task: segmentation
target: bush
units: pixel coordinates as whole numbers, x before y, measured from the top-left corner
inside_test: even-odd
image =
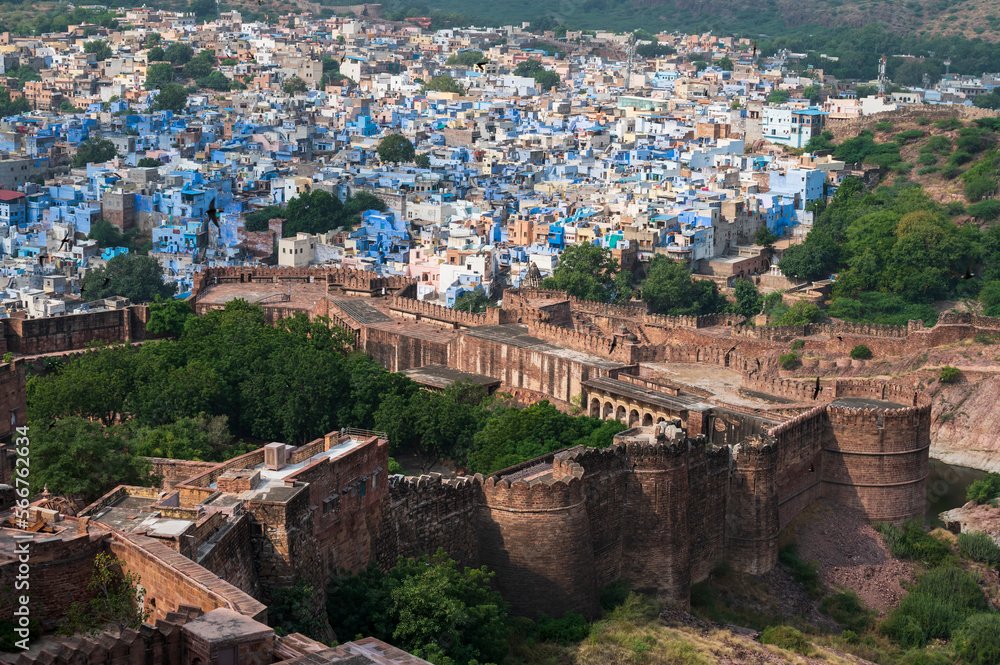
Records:
[[[917,173],[919,175],[927,175],[931,174],[936,173],[940,170],[938,166],[927,166],[918,170]]]
[[[924,574],[913,589],[887,617],[880,626],[880,631],[901,644],[910,647],[921,647],[930,639],[949,639],[965,622],[969,615],[986,610],[987,602],[977,580],[970,574],[956,567],[948,566],[933,569]]]
[[[918,621],[912,616],[892,611],[879,626],[879,631],[902,646],[906,647],[921,648],[925,645],[927,637],[925,632]]]
[[[938,159],[937,155],[935,153],[927,151],[921,151],[918,156],[918,163],[925,165],[932,165],[937,163]]]
[[[961,175],[962,171],[959,167],[952,165],[941,170],[941,176],[947,180],[951,180]]]
[[[805,344],[804,340],[799,339],[793,341],[791,345],[791,350],[798,350],[803,348]]]
[[[953,166],[958,166],[972,161],[973,157],[971,154],[965,151],[960,150],[953,153],[950,157],[948,163]]]
[[[959,378],[962,372],[956,367],[948,366],[940,368],[939,377],[940,382],[944,384],[955,383]]]
[[[571,611],[559,619],[553,619],[543,615],[538,618],[536,626],[538,638],[548,642],[557,642],[564,645],[582,640],[589,635],[589,625],[583,616]]]
[[[853,632],[856,638],[858,634],[866,631],[874,613],[867,609],[858,597],[853,591],[845,591],[825,598],[821,605],[820,610],[835,620],[842,626],[846,628],[845,632]]]
[[[929,125],[931,121],[929,117],[925,116],[920,116],[916,121],[918,125],[923,126]]]
[[[796,581],[802,584],[810,595],[817,597],[822,593],[822,587],[819,581],[818,568],[816,562],[806,561],[797,555],[797,547],[793,544],[783,548],[779,553],[779,561],[790,569]]]
[[[894,557],[918,561],[928,566],[935,566],[944,562],[952,552],[948,544],[941,541],[925,532],[923,525],[915,521],[907,521],[901,527],[890,523],[881,523],[876,526]]]
[[[997,180],[989,176],[981,176],[967,180],[965,184],[964,191],[965,198],[971,202],[976,202],[993,194],[997,188]]]
[[[957,542],[960,555],[971,560],[993,566],[1000,564],[1000,549],[992,538],[984,532],[978,531],[959,534]]]
[[[898,144],[903,144],[909,141],[921,138],[926,134],[923,130],[914,129],[900,132],[894,137],[894,141]]]
[[[760,641],[764,644],[772,644],[784,649],[808,656],[812,651],[812,647],[801,632],[796,629],[789,626],[773,626],[766,629],[761,636]]]
[[[965,125],[962,121],[956,118],[950,118],[946,119],[942,119],[935,121],[934,126],[943,130],[950,131],[962,128]]]
[[[937,651],[921,650],[911,650],[905,654],[901,661],[901,665],[951,665],[952,661],[946,654]]]
[[[972,482],[967,489],[967,499],[981,505],[1000,495],[1000,474],[994,473],[987,473],[982,479]]]
[[[849,356],[853,359],[857,359],[861,360],[870,359],[873,355],[869,347],[865,345],[856,345],[851,351]]]
[[[876,131],[887,132],[894,130],[894,126],[891,122],[885,121],[882,121],[875,123],[874,128]]]
[[[779,356],[779,364],[782,369],[789,370],[793,370],[798,366],[800,357],[798,353],[790,352]]]
[[[980,614],[969,617],[965,624],[955,633],[953,643],[955,654],[964,665],[997,665],[1000,661],[1000,614],[994,613]]]

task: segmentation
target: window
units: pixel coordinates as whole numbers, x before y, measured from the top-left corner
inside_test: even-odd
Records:
[[[359,492],[360,497],[364,497],[366,493],[366,480],[362,479],[360,483],[360,487]]]

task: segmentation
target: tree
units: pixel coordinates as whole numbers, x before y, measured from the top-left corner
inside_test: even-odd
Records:
[[[144,157],[137,161],[137,167],[142,168],[157,168],[163,165],[163,162],[156,158],[148,157]]]
[[[714,62],[714,64],[720,68],[725,71],[732,71],[734,67],[734,63],[729,57],[724,57]]]
[[[682,265],[663,255],[656,255],[647,268],[647,279],[641,286],[643,300],[649,303],[654,312],[669,315],[697,315],[724,311],[727,306],[726,300],[718,291],[712,281],[698,279],[692,281],[692,273]]]
[[[480,286],[470,291],[467,291],[458,297],[453,308],[458,311],[466,311],[472,313],[480,313],[485,312],[490,302],[485,292]]]
[[[162,86],[150,107],[152,111],[170,110],[176,113],[182,112],[187,105],[188,93],[184,87],[178,84],[173,83],[169,83]]]
[[[773,90],[769,95],[767,101],[771,104],[781,104],[788,101],[790,98],[790,93],[786,90]]]
[[[996,665],[1000,660],[1000,616],[995,613],[984,613],[971,615],[961,628],[952,635],[952,639],[956,655],[960,658],[960,662],[970,665]]]
[[[561,82],[560,76],[553,71],[547,70],[541,72],[537,72],[534,76],[534,78],[539,87],[544,91],[549,90],[554,87],[558,87]]]
[[[822,311],[817,305],[803,301],[799,301],[790,307],[773,322],[774,325],[781,326],[798,326],[821,321],[825,316]]]
[[[83,496],[88,503],[116,485],[152,485],[156,479],[152,476],[150,464],[131,451],[119,425],[104,427],[100,422],[74,416],[57,419],[48,427],[35,425],[32,443],[32,461],[40,466],[33,470],[29,481],[32,493],[40,493],[46,485],[51,492],[71,496]]]
[[[147,56],[147,60],[150,62],[163,61],[167,60],[164,49],[158,46],[149,49]]]
[[[426,153],[420,153],[415,156],[414,161],[417,167],[424,168],[430,168],[431,164],[429,155]]]
[[[118,156],[118,152],[113,142],[107,139],[93,137],[83,142],[78,148],[73,160],[73,168],[79,168],[94,163],[103,163]]]
[[[175,65],[183,65],[189,62],[194,57],[194,51],[192,46],[188,44],[180,42],[175,42],[170,44],[164,52],[165,59]]]
[[[762,225],[756,232],[754,238],[755,243],[763,247],[770,252],[773,248],[773,244],[780,238],[775,234],[765,225]]]
[[[468,50],[450,55],[446,61],[446,65],[460,65],[466,67],[471,67],[483,60],[484,56],[483,52],[476,50]]]
[[[149,304],[149,317],[146,327],[147,331],[154,334],[169,334],[173,336],[179,336],[183,333],[185,324],[190,317],[194,315],[190,302],[175,298],[165,299],[157,295],[154,301]]]
[[[611,256],[610,250],[588,243],[582,243],[568,246],[559,257],[559,262],[552,275],[542,281],[542,288],[563,290],[579,299],[610,303],[626,302],[632,298],[631,273],[621,273],[618,261]]]
[[[761,311],[763,304],[763,297],[758,290],[754,282],[748,279],[740,279],[735,282],[734,293],[736,302],[731,305],[731,310],[735,313],[743,316],[749,321]]]
[[[409,139],[400,134],[390,134],[381,140],[377,148],[378,155],[383,161],[396,163],[413,161],[415,157],[415,152],[413,144]]]
[[[95,635],[102,631],[109,624],[116,626],[120,636],[126,628],[138,631],[152,612],[151,608],[144,608],[145,589],[141,585],[141,576],[129,569],[125,561],[99,551],[95,558],[93,571],[87,587],[94,597],[87,603],[76,602],[70,607],[67,625],[63,626],[63,631],[69,633],[88,632]]]
[[[507,655],[506,605],[491,583],[494,576],[486,567],[460,569],[442,548],[435,555],[412,559],[399,558],[395,567],[385,574],[373,566],[360,575],[333,580],[328,590],[328,597],[338,601],[326,603],[330,622],[338,635],[374,635],[431,662],[466,665],[472,662],[501,662]]]
[[[193,13],[199,18],[203,18],[216,15],[217,3],[213,0],[190,0],[189,7],[189,11]]]
[[[461,95],[465,93],[464,88],[452,77],[448,75],[439,75],[432,78],[431,81],[425,84],[422,89],[422,94],[430,91],[434,91],[454,93]]]
[[[199,78],[197,82],[200,87],[223,91],[228,91],[231,87],[232,81],[224,74],[220,71],[214,71],[210,74],[202,78]]]
[[[106,41],[100,40],[95,40],[86,43],[84,47],[85,53],[94,54],[98,62],[103,61],[111,57],[112,53],[112,49]]]
[[[183,68],[183,72],[186,77],[190,79],[197,79],[209,76],[213,72],[215,65],[215,60],[214,50],[206,49],[199,52],[197,56],[185,64]]]
[[[172,64],[165,62],[160,62],[150,65],[147,69],[144,87],[148,90],[159,88],[175,80],[175,69]]]
[[[21,97],[11,102],[9,90],[5,87],[0,86],[0,118],[22,114],[30,110],[30,106],[26,98]]]
[[[35,70],[28,65],[20,65],[18,69],[8,73],[7,75],[18,80],[18,88],[23,89],[25,83],[31,81],[40,81],[41,77]]]
[[[85,275],[81,289],[88,301],[115,296],[121,296],[127,298],[134,303],[144,303],[153,301],[157,295],[164,297],[172,296],[177,288],[172,284],[163,284],[163,270],[156,258],[128,253],[116,256],[108,261],[104,267],[89,270]]]
[[[144,42],[144,46],[148,48],[158,46],[160,43],[162,38],[160,33],[153,31],[146,35]]]
[[[814,84],[804,88],[803,93],[803,97],[807,99],[814,104],[818,103],[820,99],[820,92],[822,85]]]
[[[300,633],[314,639],[320,639],[326,629],[325,624],[316,618],[312,601],[314,594],[314,587],[299,579],[294,585],[276,588],[272,595],[272,601],[268,604],[269,617],[276,630],[276,634],[288,636],[293,633]]]
[[[554,72],[545,69],[539,61],[534,59],[528,59],[518,64],[514,71],[514,75],[533,78],[542,90],[547,90],[560,84],[561,80],[559,76]]]
[[[304,92],[308,89],[305,81],[301,78],[297,76],[293,76],[286,80],[283,86],[283,89],[285,93],[290,95]]]
[[[123,235],[119,228],[106,220],[102,220],[91,226],[91,230],[87,239],[96,240],[100,248],[117,247],[130,247],[139,231],[136,227]]]

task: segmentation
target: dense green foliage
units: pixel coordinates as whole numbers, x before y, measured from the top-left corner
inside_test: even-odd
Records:
[[[519,63],[513,73],[513,75],[533,78],[538,86],[543,90],[547,90],[560,84],[561,80],[558,74],[550,70],[545,69],[539,61],[530,58]]]
[[[960,555],[968,559],[989,565],[994,567],[1000,564],[1000,549],[991,536],[981,531],[959,533],[957,543]]]
[[[876,525],[879,531],[894,557],[916,561],[928,566],[936,566],[947,560],[951,554],[951,549],[948,544],[936,538],[925,532],[922,525],[915,521],[909,521],[900,526],[889,523],[883,523]]]
[[[100,40],[94,40],[86,43],[84,47],[85,53],[94,54],[97,61],[99,62],[110,58],[112,54],[112,50],[110,46],[106,41]]]
[[[977,581],[971,574],[953,566],[935,567],[921,575],[917,584],[886,617],[879,626],[879,630],[904,646],[922,648],[929,639],[949,639],[955,631],[962,627],[968,617],[986,611],[988,607],[985,596]]]
[[[991,472],[986,474],[982,479],[975,481],[968,486],[967,490],[967,499],[978,504],[982,504],[1000,496],[1000,474]]]
[[[973,615],[969,617],[963,627],[952,634],[955,653],[964,665],[997,665],[1000,661],[1000,614],[992,612]]]
[[[541,288],[564,290],[570,295],[585,300],[609,303],[621,303],[629,301],[632,297],[631,274],[621,271],[617,259],[612,258],[611,251],[586,242],[568,246],[559,257],[559,262],[551,276],[542,280]]]
[[[111,140],[93,137],[80,144],[73,158],[73,168],[79,168],[94,163],[103,163],[114,158],[118,155],[117,149]]]
[[[161,86],[149,108],[154,111],[170,110],[176,113],[182,112],[187,105],[188,93],[184,86],[174,83],[168,83]]]
[[[6,87],[0,86],[0,118],[24,113],[30,110],[30,105],[25,97],[21,97],[12,101],[10,92]]]
[[[147,77],[144,86],[147,90],[158,89],[162,88],[165,84],[172,83],[175,79],[175,69],[173,65],[167,62],[158,62],[151,65],[147,68]]]
[[[857,359],[861,360],[870,359],[872,356],[872,352],[868,346],[864,345],[856,345],[851,351],[849,356],[853,359]]]
[[[807,656],[812,653],[812,646],[800,631],[789,626],[773,626],[768,628],[761,634],[760,641],[764,644],[772,644],[785,649]]]
[[[763,306],[764,298],[760,293],[752,280],[742,278],[737,280],[734,287],[735,302],[731,306],[732,311],[745,317],[748,321],[761,312]]]
[[[447,92],[451,93],[464,94],[465,91],[461,84],[452,77],[448,75],[439,75],[433,77],[430,81],[425,84],[422,89],[422,94],[430,91]]]
[[[957,367],[951,366],[943,366],[939,372],[939,381],[944,384],[957,382],[961,375],[961,371]]]
[[[273,592],[271,601],[268,606],[268,617],[278,635],[289,635],[293,633],[299,633],[318,640],[325,625],[316,616],[312,603],[315,588],[300,580],[291,586],[278,586]]]
[[[657,255],[650,262],[647,268],[647,278],[642,284],[642,297],[656,313],[675,316],[686,315],[699,315],[724,311],[729,307],[726,299],[718,290],[714,282],[704,279],[692,279],[692,273],[682,265],[663,255]]]
[[[88,239],[96,240],[100,248],[121,247],[133,248],[139,233],[139,229],[135,228],[131,229],[123,234],[118,227],[103,219],[91,226],[91,230],[88,235]]]
[[[491,303],[485,292],[481,287],[476,287],[478,288],[465,292],[456,299],[453,309],[460,311],[466,311],[472,313],[484,313]]]
[[[257,232],[267,230],[269,219],[280,218],[286,220],[282,237],[293,237],[299,232],[317,234],[340,228],[349,228],[359,223],[361,213],[371,209],[383,211],[387,208],[385,202],[369,192],[360,191],[349,197],[344,204],[338,198],[323,190],[316,190],[296,196],[284,209],[278,206],[267,206],[257,211],[245,215],[246,231]]]
[[[571,417],[544,401],[522,410],[500,398],[488,398],[481,387],[459,384],[439,393],[424,390],[403,375],[386,372],[376,361],[347,350],[345,335],[322,318],[310,322],[304,315],[285,319],[276,326],[267,325],[263,311],[240,300],[229,303],[225,309],[194,318],[176,301],[153,303],[153,327],[173,333],[184,323],[179,339],[148,342],[140,347],[117,345],[90,352],[28,382],[29,423],[41,430],[36,454],[45,459],[46,470],[31,477],[72,493],[98,494],[115,480],[142,483],[144,471],[135,454],[186,459],[221,460],[246,450],[236,439],[284,440],[298,445],[344,426],[387,431],[393,451],[405,449],[433,459],[447,457],[486,473],[572,445],[607,446],[624,425],[615,421]],[[93,439],[102,443],[94,448],[92,469],[78,448],[89,448]],[[100,466],[100,459],[111,456],[123,468]]]
[[[308,87],[305,81],[300,76],[293,75],[284,82],[282,88],[285,93],[291,95],[298,93],[303,93],[307,91]]]
[[[164,51],[164,56],[166,60],[176,65],[183,65],[191,61],[194,56],[194,51],[192,46],[186,43],[180,42],[172,42]]]
[[[810,595],[816,597],[822,593],[822,587],[819,580],[818,565],[812,561],[805,561],[798,555],[796,546],[792,544],[783,548],[779,551],[779,561],[790,568],[796,581],[803,585]]]
[[[157,335],[168,334],[176,337],[182,334],[188,319],[195,315],[189,301],[175,298],[165,299],[157,295],[154,301],[149,304],[149,316],[146,326],[147,332]]]
[[[825,597],[821,605],[821,611],[830,616],[842,626],[856,633],[862,633],[867,629],[876,613],[867,609],[854,591],[843,591]]]
[[[377,147],[377,151],[379,156],[382,161],[395,163],[408,162],[412,162],[415,157],[415,152],[413,144],[409,139],[400,134],[389,134],[380,141]]]
[[[507,607],[497,591],[490,584],[494,574],[485,568],[459,568],[442,548],[432,557],[424,556],[417,560],[400,557],[395,567],[385,574],[373,565],[359,575],[335,579],[329,587],[327,609],[331,626],[338,635],[349,639],[357,635],[374,636],[434,663],[467,665],[471,662],[501,662],[507,654]]]
[[[970,261],[984,241],[995,242],[999,231],[991,229],[985,235],[974,225],[959,226],[952,221],[943,207],[933,201],[919,186],[904,182],[867,193],[856,179],[849,179],[843,183],[830,204],[817,216],[813,227],[803,244],[790,247],[779,261],[779,267],[787,277],[815,280],[837,273],[830,315],[854,320],[878,318],[881,322],[905,323],[904,318],[936,318],[931,309],[910,307],[914,305],[928,305],[932,300],[976,294],[982,285],[981,279],[961,279]],[[879,293],[894,299],[868,295]]]
[[[446,61],[446,65],[459,65],[470,68],[483,60],[484,56],[483,51],[473,50],[466,50],[450,55]]]
[[[114,296],[119,296],[127,298],[134,303],[143,303],[153,301],[157,296],[168,297],[174,294],[176,290],[175,285],[163,283],[163,268],[154,257],[138,255],[131,252],[113,257],[102,267],[88,270],[84,278],[81,290],[86,299],[91,301]]]

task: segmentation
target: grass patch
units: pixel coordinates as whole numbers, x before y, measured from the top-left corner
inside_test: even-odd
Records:
[[[824,598],[820,610],[832,618],[845,628],[845,633],[854,633],[855,637],[865,632],[871,623],[875,613],[867,609],[863,603],[853,591],[844,591]]]
[[[988,534],[980,531],[958,534],[957,543],[959,552],[962,557],[994,567],[1000,564],[1000,548]]]
[[[809,656],[813,650],[812,646],[800,631],[789,626],[773,626],[766,629],[761,636],[760,641],[764,644],[771,644],[787,650],[793,651],[805,656]]]
[[[915,521],[909,521],[900,526],[889,523],[881,523],[875,526],[882,536],[894,557],[916,561],[931,567],[940,565],[952,557],[952,551],[949,545],[925,532],[923,526]]]
[[[790,544],[779,551],[779,561],[790,569],[795,580],[803,585],[810,596],[818,597],[822,594],[823,588],[819,581],[818,567],[815,562],[807,561],[798,556],[796,544]]]

